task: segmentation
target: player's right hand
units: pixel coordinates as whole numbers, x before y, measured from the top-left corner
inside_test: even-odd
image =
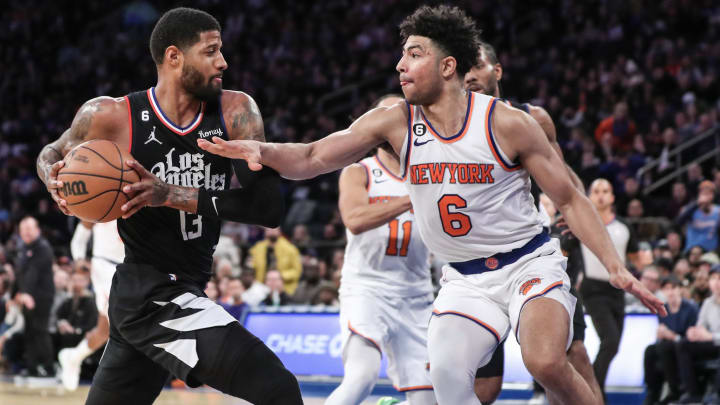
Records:
[[[57,177],[59,171],[65,164],[64,160],[60,160],[51,165],[49,170],[47,173],[47,177],[45,182],[47,190],[48,190],[51,196],[58,206],[61,211],[66,215],[72,215],[67,207],[67,201],[59,195],[59,189],[63,187],[63,182],[58,180]]]
[[[214,135],[211,142],[204,139],[198,138],[197,143],[200,148],[212,153],[229,158],[246,160],[250,169],[254,171],[258,171],[262,169],[260,147],[260,142],[251,140],[234,140],[226,141]]]

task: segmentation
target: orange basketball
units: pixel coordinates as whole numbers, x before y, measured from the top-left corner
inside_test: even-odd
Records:
[[[115,143],[105,140],[91,140],[77,146],[65,156],[65,165],[59,172],[57,178],[63,182],[63,187],[59,189],[60,196],[67,201],[67,207],[72,214],[83,220],[96,223],[101,222],[109,222],[122,216],[121,206],[132,197],[123,192],[122,187],[139,181],[139,176],[135,170],[126,165],[126,161],[133,158],[129,153],[123,150]]]

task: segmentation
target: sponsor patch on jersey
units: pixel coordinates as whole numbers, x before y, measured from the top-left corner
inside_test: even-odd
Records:
[[[534,278],[527,281],[522,284],[519,290],[519,294],[523,295],[527,295],[529,291],[533,288],[533,286],[540,284],[541,280],[540,278]]]

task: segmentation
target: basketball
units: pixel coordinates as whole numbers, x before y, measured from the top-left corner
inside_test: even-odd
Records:
[[[139,181],[139,176],[135,170],[126,165],[126,161],[133,158],[128,152],[124,151],[115,143],[105,140],[91,140],[77,146],[65,156],[65,165],[59,172],[57,178],[64,183],[59,190],[59,195],[67,201],[67,207],[72,214],[83,220],[95,223],[112,221],[122,216],[121,206],[132,197],[121,191],[124,186]]]

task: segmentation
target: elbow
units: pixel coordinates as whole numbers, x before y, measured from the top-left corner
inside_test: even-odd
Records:
[[[368,228],[366,224],[360,221],[356,220],[347,220],[349,221],[345,221],[345,226],[348,231],[353,235],[357,235],[364,232],[368,230]]]

